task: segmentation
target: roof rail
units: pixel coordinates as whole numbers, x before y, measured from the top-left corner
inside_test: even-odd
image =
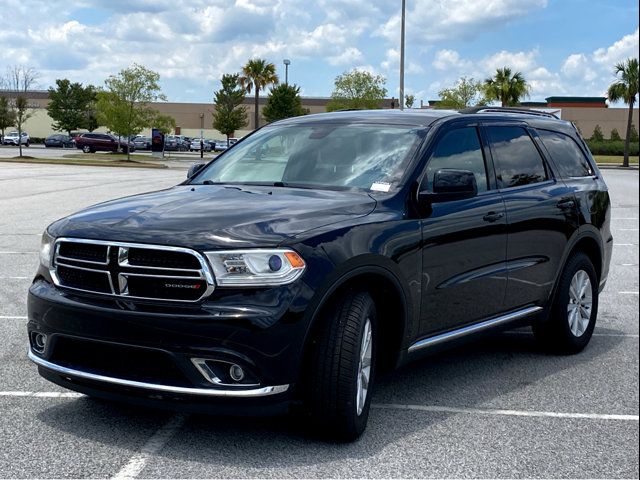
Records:
[[[513,107],[473,107],[467,108],[460,110],[460,113],[468,114],[483,113],[509,113],[529,115],[558,119],[558,117],[552,113]]]

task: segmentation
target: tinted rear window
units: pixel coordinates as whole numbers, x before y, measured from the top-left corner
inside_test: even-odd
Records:
[[[537,183],[545,181],[548,177],[544,162],[532,139],[524,128],[507,126],[492,126],[487,129],[491,144],[492,152],[497,163],[498,177],[501,182],[502,188],[507,188]]]
[[[593,176],[593,171],[585,155],[576,142],[570,137],[560,133],[544,130],[539,130],[538,132],[542,141],[550,155],[564,177],[578,177]]]

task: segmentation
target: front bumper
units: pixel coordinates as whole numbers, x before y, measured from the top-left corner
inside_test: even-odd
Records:
[[[89,394],[128,401],[157,401],[164,407],[168,400],[180,399],[177,404],[204,403],[208,408],[223,407],[261,406],[287,403],[291,399],[301,363],[305,328],[301,308],[298,313],[292,312],[293,293],[289,287],[250,296],[240,293],[205,301],[198,305],[183,306],[135,303],[74,294],[57,288],[45,280],[37,280],[30,288],[28,299],[29,339],[35,332],[47,335],[47,346],[41,353],[30,349],[29,358],[38,365],[41,376],[67,388]],[[195,358],[238,364],[256,381],[246,385],[213,384],[193,364]],[[134,362],[144,363],[144,368],[136,370]],[[113,354],[113,368],[109,360]]]

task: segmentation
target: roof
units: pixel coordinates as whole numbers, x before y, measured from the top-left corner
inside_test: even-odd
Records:
[[[606,97],[591,97],[569,96],[553,96],[546,98],[547,103],[606,103]]]

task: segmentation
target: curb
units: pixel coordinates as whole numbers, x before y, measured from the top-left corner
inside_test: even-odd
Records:
[[[638,164],[632,164],[628,167],[623,167],[622,165],[612,164],[600,164],[598,163],[597,165],[599,169],[604,170],[608,169],[627,170],[639,170],[639,168]]]
[[[15,163],[38,164],[66,165],[104,167],[117,168],[136,168],[159,169],[165,169],[169,167],[163,164],[141,163],[121,164],[123,163],[115,164],[104,162],[99,163],[91,161],[73,161],[57,159],[27,158],[0,158],[0,163]]]

